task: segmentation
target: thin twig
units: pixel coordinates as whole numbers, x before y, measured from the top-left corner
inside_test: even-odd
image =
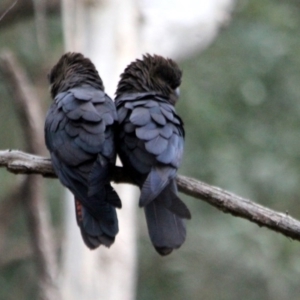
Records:
[[[17,4],[18,0],[17,0],[9,6],[2,14],[0,17],[0,21],[4,18],[7,13]]]
[[[27,75],[11,52],[7,50],[2,52],[0,55],[0,67],[5,76],[4,77],[10,90],[21,125],[24,135],[27,149],[31,153],[40,154],[44,151],[43,123],[44,125],[43,114],[40,102],[29,80]]]
[[[285,213],[275,211],[244,198],[238,196],[232,193],[217,187],[209,185],[195,179],[183,176],[177,176],[177,182],[179,191],[194,198],[203,200],[222,211],[248,220],[260,226],[263,226],[296,240],[300,241],[300,222]],[[49,159],[42,157],[36,156],[19,151],[10,150],[0,151],[0,167],[6,167],[8,171],[17,174],[39,174],[48,177],[56,177]],[[123,171],[122,167],[116,167],[111,180],[117,183],[133,183],[127,175]]]
[[[9,15],[7,9],[7,8],[10,4],[12,0],[1,0],[0,3],[0,14],[2,17],[0,25],[2,29],[3,28],[8,26],[15,22],[18,22],[25,19],[25,18],[29,18],[33,16],[34,12],[34,8],[33,1],[31,0],[25,0],[19,1],[17,5],[12,5],[9,9]],[[52,0],[50,1],[46,1],[46,7],[48,15],[53,14],[58,14],[60,9],[60,0]]]
[[[26,187],[22,192],[23,202],[27,216],[29,232],[30,232],[32,246],[35,254],[35,258],[39,274],[38,279],[40,296],[39,299],[47,300],[58,299],[57,290],[55,286],[55,281],[57,272],[55,252],[54,248],[49,215],[44,196],[43,182],[39,176],[35,175],[26,177]],[[21,124],[26,145],[27,151],[37,154],[42,154],[44,150],[43,135],[43,115],[40,102],[33,89],[25,72],[21,67],[11,52],[5,52],[0,55],[0,63],[1,69],[4,73],[13,98],[17,114]]]

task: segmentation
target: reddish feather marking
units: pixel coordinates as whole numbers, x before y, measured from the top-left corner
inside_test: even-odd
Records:
[[[78,217],[78,221],[81,222],[83,221],[82,211],[82,207],[80,202],[79,201],[75,199],[75,201],[76,213]]]

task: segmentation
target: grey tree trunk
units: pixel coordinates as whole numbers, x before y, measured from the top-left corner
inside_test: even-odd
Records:
[[[73,196],[68,192],[66,193],[65,222],[65,231],[61,285],[63,299],[97,299],[114,300],[119,299],[130,300],[135,298],[136,274],[136,221],[135,217],[136,197],[136,189],[128,185],[119,185],[116,189],[121,198],[123,205],[122,211],[118,211],[120,233],[117,235],[116,242],[108,249],[103,247],[91,252],[83,243],[75,219]],[[113,98],[119,75],[129,61],[137,55],[137,6],[134,0],[120,1],[116,0],[98,1],[63,0],[62,4],[65,47],[67,51],[81,52],[94,62],[104,83],[106,92]]]

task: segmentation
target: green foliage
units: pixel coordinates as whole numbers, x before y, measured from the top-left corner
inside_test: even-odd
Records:
[[[299,159],[300,143],[299,135],[300,121],[300,58],[299,19],[300,7],[298,1],[269,1],[251,0],[239,2],[236,13],[228,28],[221,32],[215,43],[203,53],[182,63],[184,74],[181,92],[181,100],[177,108],[185,123],[186,133],[186,147],[184,161],[180,173],[197,178],[208,183],[219,186],[277,210],[286,211],[296,218],[300,218],[299,194],[300,190],[300,163]],[[193,219],[187,223],[188,231],[188,239],[181,249],[169,257],[161,259],[152,251],[145,248],[150,246],[146,241],[142,248],[138,299],[220,299],[224,300],[243,299],[295,299],[300,291],[298,280],[300,273],[299,253],[300,244],[243,220],[224,214],[201,202],[184,197],[192,212]]]

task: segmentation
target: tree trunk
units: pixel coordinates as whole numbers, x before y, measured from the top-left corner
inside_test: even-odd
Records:
[[[136,222],[135,218],[136,196],[136,188],[126,185],[115,187],[123,203],[123,208],[118,213],[120,231],[110,249],[103,247],[91,252],[83,243],[75,219],[73,198],[70,192],[66,193],[65,222],[66,223],[64,253],[63,257],[62,288],[63,299],[115,299],[121,299],[130,300],[135,298],[136,280]],[[129,61],[137,55],[137,8],[134,0],[121,1],[115,0],[98,1],[62,0],[64,34],[66,51],[72,51],[81,52],[92,60],[99,72],[105,86],[105,90],[113,99],[119,75]]]

